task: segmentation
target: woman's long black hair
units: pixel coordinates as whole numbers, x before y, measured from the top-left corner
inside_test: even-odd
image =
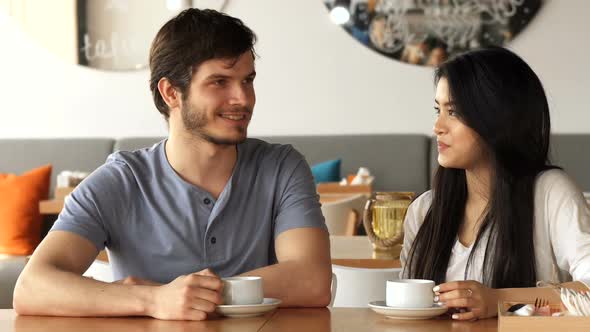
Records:
[[[534,191],[535,179],[540,172],[552,168],[548,159],[550,132],[550,120],[548,102],[542,85],[536,74],[519,56],[504,48],[487,48],[462,54],[441,65],[435,72],[435,85],[442,77],[448,81],[449,91],[455,109],[464,123],[479,135],[490,160],[493,174],[488,205],[468,262],[468,270],[477,246],[486,245],[482,274],[484,284],[496,288],[534,286],[536,279],[535,255],[533,242],[534,220]],[[431,279],[438,283],[444,282],[448,263],[462,223],[467,199],[467,187],[465,170],[438,166],[433,183],[433,199],[424,221],[411,247],[406,267],[408,275],[413,278]],[[483,237],[487,229],[490,236]]]

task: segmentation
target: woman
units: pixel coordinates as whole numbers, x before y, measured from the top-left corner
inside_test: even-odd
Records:
[[[503,48],[489,48],[465,53],[441,65],[435,72],[436,93],[435,106],[437,117],[434,128],[438,144],[438,161],[440,165],[436,173],[432,189],[416,199],[408,209],[405,224],[405,238],[401,257],[404,277],[434,280],[439,285],[435,287],[436,299],[455,311],[453,319],[466,320],[496,316],[497,310],[498,288],[534,287],[537,280],[560,282],[572,280],[590,280],[590,215],[582,194],[573,182],[563,171],[548,162],[550,123],[548,103],[541,83],[529,66],[515,54]]]

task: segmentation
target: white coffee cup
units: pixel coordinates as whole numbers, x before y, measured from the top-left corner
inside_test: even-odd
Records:
[[[414,279],[403,279],[399,280],[388,280],[386,284],[386,306],[405,308],[427,308],[432,307],[434,300],[434,295],[433,288],[435,285],[434,281],[430,280]]]
[[[240,276],[236,277],[222,278],[224,284],[222,296],[224,305],[242,305],[261,304],[264,299],[263,295],[262,278],[255,276]]]

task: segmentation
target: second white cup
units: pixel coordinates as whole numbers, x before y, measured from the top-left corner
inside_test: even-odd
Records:
[[[435,285],[434,281],[430,280],[414,279],[403,279],[399,280],[388,280],[386,284],[386,306],[405,308],[430,308],[434,303],[434,295],[433,288]]]
[[[254,276],[245,276],[241,277],[236,277],[222,278],[224,285],[222,296],[224,304],[227,305],[245,305],[260,304],[264,301],[262,279],[263,278]]]

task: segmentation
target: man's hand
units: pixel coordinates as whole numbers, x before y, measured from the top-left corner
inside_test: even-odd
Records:
[[[171,283],[159,286],[154,288],[152,305],[148,309],[148,315],[158,319],[175,320],[205,320],[209,314],[214,313],[217,305],[222,304],[222,292],[223,284],[220,278],[210,270],[207,269],[200,272],[178,277]]]
[[[213,312],[221,301],[222,280],[209,270],[180,277],[166,285],[159,285],[151,281],[130,277],[116,283],[107,283],[94,280],[82,276],[98,254],[98,249],[91,241],[79,235],[63,231],[52,231],[43,240],[21,273],[14,290],[13,302],[15,311],[20,315],[64,316],[75,317],[149,316],[162,319],[202,320],[207,318],[207,314]]]

